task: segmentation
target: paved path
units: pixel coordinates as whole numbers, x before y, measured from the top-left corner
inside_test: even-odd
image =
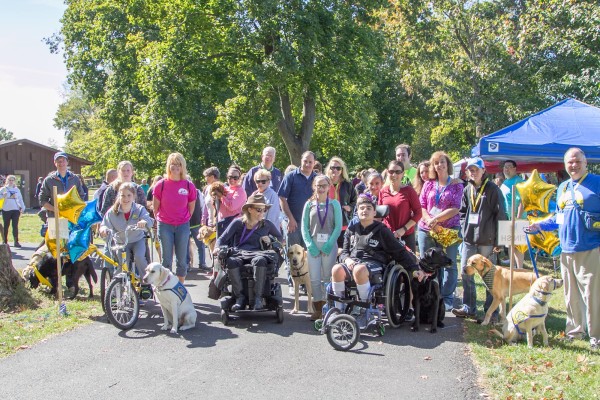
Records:
[[[194,269],[186,282],[199,314],[196,328],[177,335],[162,332],[157,327],[162,321],[159,307],[151,301],[146,305],[139,321],[133,329],[124,332],[116,329],[103,317],[92,324],[52,338],[0,361],[0,398],[40,398],[49,399],[80,398],[165,398],[300,399],[322,398],[359,399],[371,398],[398,399],[478,399],[481,391],[476,384],[477,374],[463,341],[463,322],[448,313],[445,320],[447,327],[432,335],[426,330],[413,334],[406,325],[396,330],[387,329],[385,337],[363,334],[359,343],[352,351],[344,353],[333,350],[324,336],[315,333],[306,313],[292,316],[286,311],[284,324],[276,324],[274,313],[248,314],[225,327],[220,323],[218,302],[206,298],[208,278]],[[16,267],[26,259],[27,249],[16,250],[15,261]],[[290,310],[292,300],[286,294],[284,308]],[[300,307],[307,309],[304,296]]]

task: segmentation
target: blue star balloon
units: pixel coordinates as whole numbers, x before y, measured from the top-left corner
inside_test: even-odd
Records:
[[[77,228],[71,231],[69,237],[67,244],[69,254],[70,258],[73,262],[79,259],[88,249],[90,244],[91,232],[91,227],[84,228],[86,229]]]
[[[77,227],[82,228],[80,229],[85,229],[90,227],[96,223],[103,221],[101,216],[96,209],[98,200],[95,199],[90,201],[86,202],[86,206],[81,212],[78,219],[77,223]]]

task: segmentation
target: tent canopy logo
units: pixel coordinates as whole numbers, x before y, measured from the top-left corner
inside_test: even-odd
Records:
[[[499,143],[495,142],[489,142],[488,145],[488,152],[492,153],[493,152],[497,153],[499,150]]]

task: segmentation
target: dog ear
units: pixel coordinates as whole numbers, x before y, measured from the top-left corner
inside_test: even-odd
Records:
[[[482,261],[487,265],[490,269],[493,268],[493,264],[492,263],[488,258],[481,256]]]

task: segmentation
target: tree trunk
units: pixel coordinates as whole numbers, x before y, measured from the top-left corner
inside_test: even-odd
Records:
[[[295,123],[292,112],[292,107],[287,90],[280,89],[279,93],[281,112],[281,118],[278,123],[278,128],[288,151],[291,163],[297,166],[300,166],[301,155],[310,147],[316,116],[316,107],[314,97],[305,93],[303,100],[303,112],[300,133],[296,133]]]
[[[23,299],[25,303],[29,303],[31,299],[28,293],[24,286],[22,278],[12,265],[11,254],[8,244],[0,244],[0,310],[4,311],[19,305]],[[27,293],[27,298],[24,298],[20,295],[15,295],[18,293]]]

